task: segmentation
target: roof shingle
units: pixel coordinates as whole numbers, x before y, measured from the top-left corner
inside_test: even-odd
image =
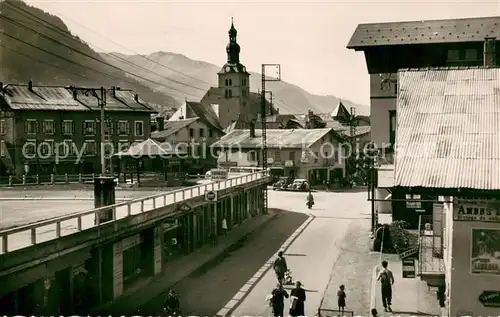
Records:
[[[457,69],[402,70],[398,73],[400,89],[397,104],[397,116],[395,186],[408,187],[447,188],[453,189],[460,188],[487,190],[500,190],[500,68],[482,68]]]
[[[444,43],[471,42],[483,42],[485,37],[495,37],[500,38],[500,16],[488,17],[456,19],[431,20],[379,23],[359,24],[346,47],[350,49],[362,49],[368,47],[390,45],[415,44]]]
[[[328,133],[334,130],[325,127],[324,129],[266,129],[266,144],[268,148],[298,148],[309,147]],[[255,137],[250,137],[250,130],[234,130],[224,136],[218,141],[213,144],[214,147],[238,147],[244,149],[260,148],[262,145],[262,130],[256,128],[255,133]]]

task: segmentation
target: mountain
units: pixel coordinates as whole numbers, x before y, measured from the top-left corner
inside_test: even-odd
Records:
[[[178,102],[182,102],[186,99],[198,101],[210,86],[217,86],[217,73],[222,67],[205,62],[193,60],[180,54],[165,52],[156,52],[149,55],[127,55],[119,53],[101,53],[101,56],[109,62],[123,69],[159,83],[164,86],[155,85],[148,81],[137,79],[155,90],[169,92]],[[275,106],[280,109],[280,113],[304,114],[310,109],[318,113],[331,113],[338,104],[340,99],[334,96],[323,96],[311,94],[298,86],[283,81],[267,83],[268,87],[273,93]],[[342,103],[349,109],[354,106],[357,115],[369,115],[369,106],[361,105],[342,99]],[[261,86],[261,74],[251,72],[250,86],[252,91],[257,91]],[[165,86],[175,88],[175,92],[169,91]]]
[[[0,74],[0,81],[6,84],[10,83],[27,84],[31,79],[34,85],[68,85],[93,87],[98,86],[115,86],[132,89],[143,99],[162,110],[167,106],[178,106],[178,102],[165,91],[159,92],[131,78],[122,70],[108,63],[96,52],[80,39],[72,34],[61,19],[18,0],[5,0],[0,2],[0,28],[3,32],[0,36],[1,56],[0,65],[2,70]]]

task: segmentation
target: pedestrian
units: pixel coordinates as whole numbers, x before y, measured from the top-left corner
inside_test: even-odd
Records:
[[[371,308],[371,313],[372,317],[377,317],[378,315],[378,313],[376,309],[374,307],[372,310]]]
[[[388,262],[384,260],[382,263],[383,270],[379,273],[378,280],[380,280],[381,284],[382,301],[385,312],[392,312],[391,304],[392,298],[392,286],[394,283],[394,279],[393,274],[388,268]]]
[[[276,317],[283,317],[284,315],[284,298],[289,298],[289,295],[283,287],[282,284],[278,283],[275,289],[272,291],[271,304],[273,311],[273,316]]]
[[[338,305],[339,311],[343,313],[345,309],[346,303],[346,299],[345,286],[341,284],[337,293],[338,299]]]
[[[224,216],[222,220],[222,227],[223,233],[225,236],[228,230],[227,221],[227,220],[225,216]]]
[[[299,281],[296,282],[296,286],[291,292],[291,303],[289,312],[290,316],[296,317],[297,316],[304,316],[305,314],[305,307],[306,295],[305,291],[302,287],[302,283]]]
[[[276,273],[277,279],[280,284],[283,284],[285,273],[288,270],[287,265],[286,258],[285,260],[283,251],[279,251],[278,256],[278,257],[275,261],[273,267]]]

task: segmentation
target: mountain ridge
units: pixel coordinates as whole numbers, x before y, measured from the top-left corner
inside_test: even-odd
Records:
[[[204,61],[191,59],[184,54],[160,51],[147,54],[126,54],[119,52],[100,53],[102,57],[110,63],[125,70],[137,72],[140,76],[162,82],[163,84],[173,86],[182,93],[173,93],[172,97],[182,103],[186,98],[197,102],[211,86],[217,86],[217,72],[223,67]],[[273,92],[274,105],[280,109],[280,113],[304,114],[310,109],[318,113],[331,113],[341,101],[347,108],[354,107],[357,115],[369,115],[369,106],[358,104],[346,99],[342,99],[333,95],[317,95],[310,93],[296,84],[280,81],[282,82],[271,82],[267,84],[268,89]],[[260,74],[256,72],[250,72],[250,83],[251,91],[256,92],[260,87]],[[154,89],[162,92],[162,87],[155,87],[147,82],[142,83]],[[185,82],[187,86],[181,87],[171,80]],[[147,72],[131,65],[130,62],[151,71]],[[152,71],[162,75],[162,80],[151,74]],[[115,56],[125,59],[128,63],[119,60]],[[174,71],[168,69],[176,69]]]
[[[68,86],[85,86],[89,87],[102,86],[116,86],[126,89],[132,89],[157,110],[162,110],[167,107],[178,107],[178,102],[167,93],[158,92],[132,78],[127,77],[124,71],[108,63],[84,41],[72,33],[60,17],[30,5],[20,0],[5,0],[0,2],[0,9],[2,13],[0,24],[2,31],[0,41],[2,48],[0,64],[2,68],[0,75],[0,81],[4,83],[27,84],[30,80],[35,85]]]

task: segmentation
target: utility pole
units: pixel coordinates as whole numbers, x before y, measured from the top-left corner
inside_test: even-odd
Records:
[[[266,119],[267,113],[266,90],[266,81],[281,81],[281,69],[280,64],[262,64],[261,75],[261,83],[262,87],[261,96],[261,106],[262,146],[262,156],[261,154],[262,162],[262,168],[264,173],[266,173],[268,164],[267,159],[267,137],[266,132],[267,128]],[[264,185],[262,194],[264,207],[263,213],[265,214],[269,213],[268,212],[267,185]],[[266,67],[274,67],[276,76],[272,78],[267,79],[265,73],[266,75]]]
[[[100,110],[100,123],[101,145],[100,149],[101,157],[101,175],[103,176],[107,174],[106,171],[105,147],[105,114],[104,107],[106,103],[106,91],[103,86],[100,89],[100,98],[98,98]]]

